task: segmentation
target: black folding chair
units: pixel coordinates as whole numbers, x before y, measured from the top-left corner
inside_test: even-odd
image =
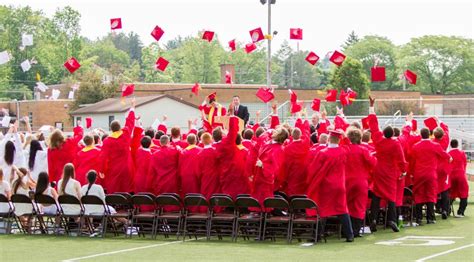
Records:
[[[265,240],[266,236],[270,235],[270,236],[274,242],[277,237],[284,238],[289,241],[290,222],[290,218],[289,211],[290,211],[288,202],[282,197],[276,197],[272,198],[268,198],[264,200],[265,216],[263,232],[262,239]]]
[[[185,241],[187,235],[190,234],[194,235],[197,240],[197,235],[205,235],[209,240],[209,220],[210,216],[209,211],[209,205],[206,199],[203,195],[199,194],[188,194],[184,199],[184,225],[183,232],[184,234],[183,241]],[[203,208],[206,211],[202,211]]]
[[[128,222],[130,221],[133,208],[130,198],[121,194],[112,194],[106,196],[106,205],[108,216],[107,215],[108,220],[107,224],[111,226],[111,230],[108,230],[113,232],[116,237],[120,233],[124,233],[126,236],[126,231],[128,226]],[[111,212],[110,207],[112,207],[115,209],[116,213]],[[125,223],[122,221],[128,221]]]
[[[180,232],[183,220],[183,214],[182,205],[179,198],[174,194],[163,194],[156,197],[155,202],[157,206],[157,220],[155,232],[155,235],[161,234],[168,238],[170,234],[175,234],[179,240]]]
[[[316,204],[313,200],[306,198],[294,198],[290,203],[291,216],[290,225],[289,242],[291,243],[293,239],[293,236],[298,239],[306,238],[312,240],[316,243],[318,239],[318,229],[319,217],[318,208]],[[308,215],[308,212],[315,213],[313,214]],[[304,212],[294,212],[302,210]]]
[[[230,195],[220,194],[216,194],[211,197],[209,201],[210,207],[209,235],[210,237],[215,233],[221,241],[222,236],[229,236],[233,239],[235,238],[236,216],[235,204]]]
[[[81,236],[83,229],[83,221],[84,209],[79,199],[75,196],[65,194],[67,195],[59,195],[58,199],[60,210],[60,216],[61,226],[65,228],[66,234],[70,234],[76,231],[77,236]]]
[[[49,234],[51,230],[55,234],[59,234],[60,218],[60,208],[58,204],[54,198],[48,195],[40,194],[36,194],[34,200],[37,218],[40,224],[41,229],[43,234]],[[48,213],[44,213],[44,208],[49,206],[54,208],[54,212]]]
[[[81,201],[84,207],[84,219],[89,231],[89,234],[93,235],[97,230],[101,237],[105,237],[107,231],[108,211],[109,211],[106,205],[102,199],[97,196],[93,195],[86,195],[81,197]]]
[[[0,206],[2,207],[0,210],[0,221],[2,224],[2,226],[0,226],[0,233],[10,234],[12,230],[12,226],[14,221],[15,221],[14,209],[10,202],[6,196],[2,194],[0,194]]]
[[[275,193],[274,191],[274,196],[275,198],[280,197],[285,199],[286,200],[290,199],[289,198],[288,195],[284,192],[280,191],[276,191]]]
[[[14,212],[15,221],[18,226],[19,231],[26,234],[33,234],[36,230],[40,229],[39,224],[38,227],[35,221],[36,213],[32,201],[30,197],[22,194],[15,194],[11,196],[11,202],[14,208],[13,212]]]
[[[242,196],[236,198],[235,204],[236,208],[236,225],[234,237],[234,241],[237,241],[239,235],[245,239],[250,239],[251,236],[260,240],[262,232],[263,220],[264,217],[262,208],[257,199],[247,196]]]
[[[149,195],[134,195],[131,199],[134,209],[132,213],[132,217],[130,227],[128,230],[129,237],[132,237],[134,230],[137,230],[138,235],[142,234],[145,238],[145,234],[149,233],[153,239],[155,235],[155,227],[157,214],[156,213],[155,198]]]

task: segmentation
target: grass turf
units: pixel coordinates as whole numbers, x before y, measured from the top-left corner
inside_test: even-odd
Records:
[[[287,244],[281,241],[273,242],[260,242],[239,240],[236,244],[227,239],[207,241],[203,239],[184,242],[178,242],[174,239],[168,240],[161,238],[154,240],[140,238],[128,239],[117,237],[98,238],[53,236],[0,235],[0,260],[5,261],[22,261],[26,260],[43,261],[60,261],[127,249],[140,248],[135,250],[80,259],[86,261],[233,261],[313,261],[318,260],[329,261],[414,261],[428,256],[474,243],[474,204],[470,202],[466,211],[467,217],[442,220],[439,216],[435,225],[424,225],[420,227],[402,229],[400,233],[394,233],[387,229],[356,239],[354,243],[346,243],[334,237],[328,238],[328,242],[308,247],[304,247],[296,241],[291,244]],[[407,236],[458,237],[453,244],[436,246],[414,246],[400,245],[390,246],[374,244],[381,241],[386,241]],[[474,245],[467,248],[431,259],[428,261],[474,261]],[[474,183],[470,181],[471,191],[471,200],[473,195]],[[418,241],[406,241],[402,243],[418,244]]]

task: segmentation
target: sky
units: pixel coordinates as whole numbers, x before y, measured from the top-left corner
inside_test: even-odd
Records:
[[[303,28],[303,39],[300,43],[300,48],[322,54],[338,49],[353,29],[359,37],[374,34],[387,37],[398,45],[409,42],[411,38],[430,35],[460,36],[473,39],[474,7],[473,1],[464,0],[312,0],[276,0],[276,4],[272,6],[272,31],[278,31],[273,42],[273,52],[277,49],[285,39],[289,39],[289,28]],[[143,43],[148,45],[155,40],[149,35],[156,24],[162,27],[165,33],[159,42],[165,42],[179,36],[196,35],[201,30],[215,31],[219,39],[225,46],[228,41],[235,38],[241,42],[251,42],[249,30],[260,27],[267,32],[267,6],[263,6],[259,0],[137,0],[130,1],[118,0],[0,0],[0,5],[29,6],[36,10],[42,10],[46,16],[51,17],[57,8],[68,5],[81,13],[81,34],[91,39],[104,36],[110,31],[110,18],[122,17],[123,32],[127,33],[133,31],[139,34]],[[289,42],[296,49],[296,40]]]

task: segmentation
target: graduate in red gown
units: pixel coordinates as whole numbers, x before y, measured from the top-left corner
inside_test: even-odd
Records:
[[[153,153],[151,158],[150,171],[151,186],[152,188],[151,192],[157,195],[164,193],[180,193],[179,190],[178,164],[180,151],[170,144],[170,140],[168,136],[164,135],[160,137],[160,149]]]
[[[437,202],[437,206],[441,209],[442,219],[447,219],[450,212],[449,187],[450,189],[449,179],[448,177],[450,165],[447,160],[440,160],[438,164],[437,171],[437,182],[438,186],[437,193],[441,196]],[[440,144],[443,149],[446,153],[449,141],[449,130],[446,124],[441,122],[439,127],[435,128],[433,131],[433,135],[434,137],[433,142]]]
[[[366,213],[368,198],[367,198],[369,174],[376,164],[376,158],[371,154],[367,148],[361,145],[362,130],[350,126],[347,131],[347,136],[350,140],[351,144],[345,146],[346,154],[346,160],[345,179],[347,203],[349,212],[351,219],[353,231],[355,236],[360,236],[359,232],[362,226]]]
[[[188,143],[184,140],[183,140],[181,135],[181,131],[179,127],[174,127],[172,128],[171,129],[171,139],[170,144],[175,147],[181,150],[186,148],[187,146],[188,148]]]
[[[371,205],[371,222],[370,226],[372,232],[377,231],[376,225],[379,212],[381,199],[388,201],[388,213],[387,218],[388,224],[394,232],[398,232],[395,202],[397,190],[398,180],[403,178],[406,174],[406,164],[402,147],[399,141],[393,138],[394,132],[391,126],[384,127],[383,134],[379,128],[378,121],[373,106],[375,99],[370,98],[371,104],[369,117],[369,124],[377,158],[377,163],[373,172],[373,195]]]
[[[95,147],[94,142],[94,138],[89,135],[85,135],[83,141],[85,146],[82,150],[78,152],[74,160],[75,174],[75,179],[79,181],[83,185],[88,184],[87,174],[90,170],[94,170],[97,174],[101,174],[101,163],[100,156],[101,150]],[[102,182],[96,179],[96,183],[99,184]]]
[[[282,176],[283,170],[282,171],[284,157],[283,148],[283,144],[288,137],[288,132],[286,129],[279,127],[273,131],[272,140],[265,144],[260,148],[257,163],[257,169],[253,183],[254,183],[252,196],[258,200],[262,206],[265,199],[269,197],[273,197],[275,191],[280,190]]]
[[[239,194],[249,194],[250,190],[249,179],[245,171],[246,157],[248,153],[247,149],[241,145],[241,140],[237,142],[238,134],[238,117],[234,116],[230,116],[229,121],[229,128],[228,133],[216,147],[221,175],[220,176],[220,185],[222,193],[227,194],[234,198]]]
[[[315,201],[319,208],[320,215],[323,220],[323,228],[325,223],[325,218],[337,215],[343,227],[347,242],[352,242],[354,237],[351,223],[347,206],[345,182],[345,168],[347,156],[345,149],[339,147],[339,143],[342,138],[343,134],[342,130],[329,131],[329,142],[328,147],[322,150],[317,154],[315,159],[310,164],[307,178],[308,184],[308,189],[307,193],[308,197]]]
[[[61,130],[56,129],[50,136],[50,144],[48,150],[48,170],[49,178],[50,182],[57,182],[61,179],[63,171],[64,165],[68,163],[73,163],[75,157],[77,153],[80,149],[78,145],[83,136],[83,128],[78,124],[74,129],[74,133],[73,137],[65,138]]]
[[[449,176],[451,186],[450,191],[450,196],[451,200],[455,200],[456,198],[460,198],[459,208],[457,211],[457,217],[463,217],[465,210],[467,206],[467,200],[469,193],[469,187],[466,173],[467,161],[466,154],[462,150],[458,149],[458,142],[456,139],[452,139],[450,144],[452,149],[449,153],[453,160],[451,163],[451,172]]]
[[[130,192],[133,188],[133,162],[130,150],[131,140],[131,132],[133,131],[135,123],[135,116],[134,107],[133,104],[127,116],[125,125],[122,129],[119,121],[113,121],[110,125],[112,133],[103,142],[101,153],[102,169],[104,173],[104,183],[107,193],[124,192]]]
[[[309,137],[309,124],[307,120],[303,122],[301,119],[297,119],[296,126],[292,131],[292,135],[293,141],[284,147],[283,174],[283,191],[289,196],[306,194],[307,189],[306,178],[307,173],[306,166],[310,146]]]
[[[214,193],[221,193],[220,186],[220,173],[218,169],[217,153],[215,148],[212,145],[212,136],[206,132],[201,137],[201,141],[204,145],[203,149],[199,152],[198,156],[199,172],[200,170],[199,178],[201,182],[200,185],[200,191],[208,200]]]
[[[224,107],[218,103],[217,102],[217,96],[216,92],[214,92],[207,96],[207,103],[205,100],[203,103],[199,108],[201,112],[203,122],[203,126],[208,132],[212,132],[212,130],[216,127],[221,126],[223,125],[215,122],[215,118],[219,116],[224,116],[226,115],[226,111],[225,107]]]
[[[193,134],[189,134],[187,137],[187,144],[190,144],[185,149],[181,151],[179,159],[179,173],[182,197],[189,193],[200,193],[200,169],[199,156],[198,156],[202,149],[196,146],[197,140],[196,136]]]
[[[411,154],[412,159],[411,163],[413,172],[413,189],[414,199],[416,206],[416,219],[418,224],[420,224],[422,219],[422,209],[423,205],[427,205],[427,224],[434,223],[434,205],[437,200],[437,165],[440,160],[445,160],[449,161],[450,157],[448,153],[446,153],[438,143],[435,143],[429,139],[430,131],[426,128],[421,128],[420,133],[422,140],[413,146]]]
[[[134,181],[134,193],[145,192],[150,192],[151,188],[151,181],[149,176],[149,172],[152,153],[150,148],[152,139],[148,136],[143,136],[140,141],[141,146],[137,149],[135,159],[135,167],[134,172],[135,170]]]

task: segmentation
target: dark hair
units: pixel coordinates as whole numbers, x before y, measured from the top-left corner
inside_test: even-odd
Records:
[[[196,145],[197,143],[197,139],[196,135],[192,134],[189,134],[186,138],[187,143],[190,145]]]
[[[437,127],[433,130],[433,134],[436,139],[441,139],[444,135],[444,130],[442,128],[438,127]]]
[[[216,99],[214,98],[210,98],[209,100],[209,104],[211,104],[211,103],[216,101]]]
[[[91,146],[93,144],[94,140],[94,138],[90,135],[86,135],[85,137],[84,135],[83,141],[86,146]]]
[[[215,128],[212,132],[212,136],[214,141],[217,142],[221,141],[222,139],[222,129],[219,127]]]
[[[255,133],[255,134],[257,138],[261,136],[265,131],[265,129],[261,126],[259,127],[258,127]]]
[[[365,130],[364,132],[363,130],[362,141],[362,142],[366,142],[366,143],[370,142],[371,137],[371,133],[370,130]]]
[[[172,127],[171,130],[171,137],[174,138],[180,138],[181,134],[180,128],[178,127]]]
[[[240,133],[238,133],[236,137],[236,142],[235,140],[236,145],[240,145],[242,142],[242,137]]]
[[[22,173],[22,175],[18,175],[17,179],[12,183],[12,190],[13,194],[16,194],[18,189],[23,182],[22,181],[23,177],[27,174],[25,173],[23,173],[22,170],[18,170]]]
[[[64,135],[61,130],[57,129],[51,133],[51,134],[49,138],[50,143],[49,145],[51,149],[57,149],[61,147],[64,143],[65,140]]]
[[[383,133],[385,138],[392,138],[394,134],[394,131],[392,127],[390,126],[388,126],[384,128]]]
[[[14,143],[11,141],[7,141],[5,145],[5,149],[4,158],[5,162],[9,165],[12,165],[14,161],[15,151],[16,151]]]
[[[313,144],[317,144],[318,142],[318,135],[317,131],[316,131],[312,133],[310,137],[310,139],[312,143]]]
[[[452,139],[450,142],[451,149],[452,148],[458,148],[458,140],[456,139]]]
[[[253,130],[251,129],[246,129],[243,133],[243,138],[249,140],[251,140],[254,134]]]
[[[49,178],[48,173],[44,172],[40,172],[42,173],[39,173],[37,182],[36,186],[35,195],[39,195],[44,193],[44,191],[48,188],[49,184]]]
[[[97,172],[93,170],[89,170],[91,171],[88,171],[87,176],[88,183],[88,187],[86,192],[85,195],[88,195],[88,193],[92,186],[95,182],[97,177]]]
[[[154,129],[150,128],[147,128],[144,133],[144,135],[149,137],[152,138],[155,136],[155,132]]]
[[[121,126],[118,120],[115,120],[111,122],[110,127],[111,131],[113,132],[120,131],[121,127]]]
[[[400,135],[400,129],[396,127],[394,129],[393,127],[394,133],[394,137],[399,137]]]
[[[360,129],[353,127],[349,127],[347,130],[347,136],[353,145],[354,144],[361,144],[362,132]]]
[[[41,145],[38,140],[32,140],[30,144],[30,149],[28,166],[31,171],[34,167],[36,154],[37,154],[37,151],[41,151],[43,150]]]
[[[428,139],[430,136],[430,130],[427,128],[421,128],[420,133],[420,134],[423,140],[424,139]]]
[[[158,130],[155,134],[154,138],[159,140],[161,137],[162,136],[166,134],[161,130]]]
[[[107,134],[103,134],[101,138],[103,142],[109,135]]]
[[[151,146],[151,142],[152,142],[150,137],[149,136],[146,136],[142,137],[142,138],[140,142],[142,147],[145,148],[149,148]]]
[[[238,97],[236,98],[240,98],[240,96],[238,95],[233,95],[233,98]]]
[[[63,174],[62,178],[61,187],[58,192],[60,195],[65,194],[65,189],[67,184],[72,177],[73,180],[75,172],[74,165],[70,163],[68,163],[64,166],[63,170]]]
[[[94,142],[95,144],[99,144],[100,138],[100,136],[96,134],[92,137],[94,138]]]

